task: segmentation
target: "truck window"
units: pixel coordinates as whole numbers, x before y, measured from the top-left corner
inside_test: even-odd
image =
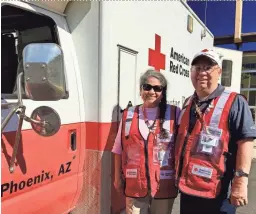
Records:
[[[17,93],[16,78],[19,73],[23,71],[22,52],[25,46],[31,43],[54,43],[59,44],[58,39],[57,31],[55,22],[50,18],[41,14],[31,12],[15,7],[8,5],[3,5],[1,8],[1,37],[2,41],[1,52],[1,88],[2,98],[9,99],[17,99]],[[23,89],[23,96],[25,99],[25,94]]]
[[[222,67],[222,71],[221,84],[224,86],[229,87],[231,86],[232,76],[232,61],[230,60],[223,60]]]

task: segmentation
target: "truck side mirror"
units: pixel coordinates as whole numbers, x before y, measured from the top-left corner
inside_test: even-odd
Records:
[[[51,43],[38,44],[34,43],[26,46],[23,52],[23,60],[24,72],[20,72],[17,77],[17,82],[16,80],[17,87],[18,101],[15,103],[1,103],[1,108],[6,109],[11,108],[8,114],[1,122],[1,130],[2,132],[15,113],[19,115],[18,127],[17,129],[13,151],[10,162],[9,171],[13,174],[15,167],[15,161],[19,146],[21,135],[21,130],[24,120],[31,123],[32,127],[36,133],[42,136],[51,136],[57,133],[59,130],[61,123],[60,117],[56,111],[50,107],[44,106],[39,107],[32,112],[31,118],[25,115],[26,106],[23,105],[22,96],[22,79],[24,80],[25,92],[28,98],[37,101],[53,101],[61,99],[66,95],[65,78],[64,71],[63,54],[61,49],[58,45]]]
[[[33,43],[26,46],[23,51],[24,80],[26,96],[31,99],[37,101],[54,101],[62,99],[66,94],[66,86],[65,81],[64,66],[63,53],[61,49],[57,44],[53,43]]]

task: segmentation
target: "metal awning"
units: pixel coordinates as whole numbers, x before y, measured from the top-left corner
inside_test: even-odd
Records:
[[[227,35],[229,36],[225,36],[215,37],[214,40],[214,45],[232,44],[234,44],[234,35]],[[256,42],[256,32],[251,32],[253,33],[242,33],[241,36],[241,40],[240,45],[241,43]]]

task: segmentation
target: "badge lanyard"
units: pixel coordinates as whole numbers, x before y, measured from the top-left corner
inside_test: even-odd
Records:
[[[144,106],[142,106],[142,110],[144,118],[144,120],[148,128],[151,133],[155,134],[156,130],[156,128],[159,122],[158,118],[159,114],[159,108],[157,112],[156,117],[152,125],[149,124],[149,122],[146,111]]]
[[[201,131],[204,129],[205,130],[207,134],[209,134],[209,130],[208,129],[205,125],[204,115],[201,111],[194,98],[194,102],[197,115],[198,113],[199,118],[198,118],[201,124]]]

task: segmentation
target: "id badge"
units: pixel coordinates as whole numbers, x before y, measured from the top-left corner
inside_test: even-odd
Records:
[[[218,127],[206,126],[204,132],[205,134],[205,132],[210,135],[214,136],[218,138],[221,138],[222,134],[222,129],[216,128]],[[207,133],[206,131],[207,129]]]
[[[168,163],[168,161],[170,157],[170,148],[166,148],[168,149],[161,148],[158,153],[158,160],[160,161],[160,165],[161,167],[166,166],[170,165]]]
[[[168,161],[169,162],[171,151],[172,146],[171,145],[172,134],[169,134],[169,137],[165,139],[160,139],[159,136],[157,137],[158,145],[158,159],[160,163],[160,167],[167,166],[169,165]]]
[[[208,153],[212,154],[213,148],[214,147],[216,147],[218,143],[219,139],[211,135],[203,134],[201,136],[200,143],[202,146],[202,152]]]
[[[201,152],[211,154],[213,154],[213,149],[217,147],[219,143],[219,140],[222,134],[222,130],[215,127],[211,127],[207,126],[202,132],[200,137],[200,141],[199,144],[201,148]]]
[[[217,145],[219,138],[216,137],[211,135],[203,134],[201,136],[200,143],[207,146],[212,147],[218,146]]]

